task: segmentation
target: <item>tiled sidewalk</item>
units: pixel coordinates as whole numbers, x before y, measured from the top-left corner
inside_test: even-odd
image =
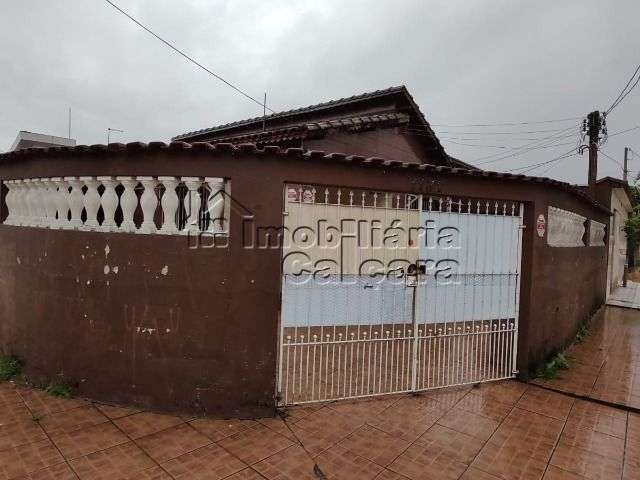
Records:
[[[630,308],[640,310],[640,283],[632,281],[628,281],[626,287],[619,287],[614,290],[607,302],[608,305]]]
[[[243,480],[368,479],[389,480],[450,479],[477,480],[542,479],[548,480],[615,479],[640,479],[640,415],[602,406],[513,381],[484,384],[478,387],[436,391],[418,395],[402,395],[373,400],[291,408],[286,423],[278,418],[247,420],[220,420],[172,416],[96,404],[80,399],[63,400],[49,396],[43,392],[0,383],[0,479],[42,480],[51,479],[216,479]]]
[[[612,307],[607,307],[604,311],[594,319],[588,334],[581,343],[574,344],[566,352],[571,366],[569,370],[560,372],[558,378],[550,380],[537,379],[532,382],[564,392],[568,392],[624,406],[640,409],[640,314],[637,310]]]

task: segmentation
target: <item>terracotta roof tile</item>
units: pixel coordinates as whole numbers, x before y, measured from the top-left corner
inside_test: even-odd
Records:
[[[151,142],[147,144],[139,142],[134,142],[126,145],[114,143],[107,146],[102,144],[88,146],[35,148],[13,151],[0,154],[0,164],[31,157],[45,157],[62,154],[103,153],[107,152],[133,154],[146,151],[157,151],[167,149],[171,151],[207,151],[213,153],[227,153],[236,154],[241,151],[249,154],[258,155],[271,154],[295,158],[347,162],[373,168],[379,167],[408,169],[426,172],[430,171],[440,173],[481,177],[485,178],[490,177],[500,178],[506,181],[520,181],[538,183],[554,186],[563,191],[570,193],[601,210],[610,214],[609,210],[594,200],[582,189],[574,185],[545,177],[532,177],[521,174],[513,174],[480,170],[470,170],[462,168],[425,164],[407,163],[375,157],[366,158],[355,155],[346,155],[342,153],[327,153],[323,151],[310,151],[306,152],[300,148],[292,148],[282,149],[276,146],[269,146],[263,149],[257,149],[254,144],[245,144],[238,146],[227,143],[214,144],[203,142],[190,143],[184,142],[172,142],[168,145],[163,142]]]

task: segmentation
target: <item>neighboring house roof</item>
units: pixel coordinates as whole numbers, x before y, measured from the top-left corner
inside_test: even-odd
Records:
[[[305,138],[308,132],[321,131],[331,129],[342,129],[352,131],[356,131],[371,125],[388,126],[395,126],[409,123],[410,119],[409,115],[401,113],[388,113],[386,114],[380,114],[364,115],[306,123],[281,128],[217,137],[211,141],[214,143],[230,143],[234,144],[247,143],[263,143],[269,141],[277,141],[301,138]]]
[[[43,148],[55,146],[63,146],[72,147],[76,145],[76,140],[74,139],[67,138],[24,131],[20,131],[17,136],[10,149],[12,151],[30,148]]]
[[[605,213],[611,214],[610,210],[592,198],[578,186],[545,177],[533,177],[520,174],[505,173],[426,164],[408,163],[374,157],[369,158],[353,155],[347,155],[340,153],[326,153],[322,151],[310,151],[306,152],[300,148],[292,148],[282,149],[276,146],[268,146],[262,149],[258,149],[255,144],[241,144],[237,146],[226,143],[213,144],[206,142],[198,142],[190,143],[177,141],[168,145],[163,142],[152,142],[148,143],[134,142],[126,144],[114,143],[107,145],[100,144],[88,146],[84,145],[73,147],[53,147],[44,149],[32,148],[20,151],[10,152],[0,154],[0,163],[7,162],[25,157],[49,155],[57,155],[61,153],[82,154],[89,152],[138,152],[187,151],[236,154],[242,152],[257,155],[271,154],[306,161],[326,161],[345,162],[359,165],[365,168],[387,168],[465,176],[467,177],[499,179],[505,181],[535,183],[552,186],[560,190],[565,191],[579,198]]]
[[[596,196],[598,201],[606,206],[610,207],[611,203],[611,196],[614,192],[614,189],[625,191],[627,207],[630,209],[634,203],[634,197],[631,191],[630,186],[627,181],[613,177],[608,176],[598,179],[596,182]],[[575,185],[576,188],[588,194],[589,188],[587,185]]]
[[[471,169],[477,168],[448,155],[413,98],[405,86],[397,86],[321,103],[305,107],[225,124],[178,135],[173,137],[173,141],[207,141],[216,143],[225,142],[237,144],[244,142],[276,142],[304,138],[314,131],[325,129],[355,129],[373,125],[386,126],[411,125],[412,129],[424,140],[440,159],[449,164]],[[348,111],[348,108],[361,108],[380,100],[399,101],[408,107],[402,112],[397,109],[392,111],[362,114],[358,115]],[[318,120],[318,116],[335,115],[335,117]],[[263,131],[263,124],[267,126]]]

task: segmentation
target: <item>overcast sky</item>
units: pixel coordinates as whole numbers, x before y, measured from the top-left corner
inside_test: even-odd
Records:
[[[559,136],[558,145],[482,165],[486,169],[506,170],[547,161],[570,150],[577,141],[578,120],[511,127],[448,127],[439,125],[541,121],[582,116],[594,109],[607,109],[640,62],[640,0],[459,1],[313,1],[115,0],[120,6],[216,72],[257,98],[268,91],[268,106],[278,111],[405,83],[438,134],[449,154],[474,164],[514,154],[512,149],[551,135]],[[100,0],[22,0],[3,3],[0,27],[0,150],[7,150],[20,129],[66,137],[68,107],[73,108],[72,136],[81,144],[105,143],[107,127],[123,129],[125,134],[113,134],[112,142],[167,140],[176,134],[262,114],[262,109],[182,58]],[[586,182],[587,153],[542,166],[530,172],[573,182]],[[608,118],[609,134],[640,125],[640,84]],[[640,129],[611,137],[602,149],[621,163],[625,145],[640,153]],[[621,167],[601,155],[599,175],[621,176]],[[640,155],[631,161],[631,170],[640,171]],[[568,129],[563,133],[540,130]]]

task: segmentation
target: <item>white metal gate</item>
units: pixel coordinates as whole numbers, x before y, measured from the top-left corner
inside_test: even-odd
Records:
[[[519,292],[523,213],[522,203],[335,189],[293,185],[286,188],[278,388],[279,404],[293,404],[414,391],[514,377],[516,370]]]

